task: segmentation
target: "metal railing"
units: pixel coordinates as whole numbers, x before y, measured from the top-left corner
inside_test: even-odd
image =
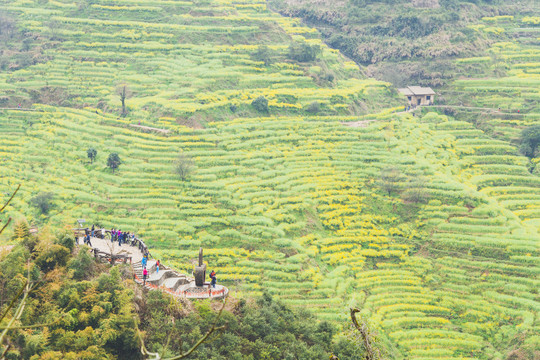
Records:
[[[150,259],[152,257],[146,245],[143,240],[135,236],[136,237],[131,237],[126,240],[126,244],[133,246],[137,246],[139,250],[143,253],[148,253]],[[102,229],[94,229],[94,237],[102,239],[106,239],[106,235],[109,234],[109,240],[113,240],[112,230]],[[75,235],[86,235],[86,232],[91,233],[91,228],[74,228]]]

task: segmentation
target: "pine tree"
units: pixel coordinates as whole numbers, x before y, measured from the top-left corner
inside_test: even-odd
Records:
[[[14,233],[12,237],[12,240],[14,240],[18,242],[21,241],[27,241],[30,236],[30,228],[26,220],[19,220],[15,225],[14,229]]]

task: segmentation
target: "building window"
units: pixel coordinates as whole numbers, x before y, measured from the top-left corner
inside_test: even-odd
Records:
[[[407,97],[410,102],[412,100],[411,96],[409,96]]]
[[[431,96],[427,95],[429,96],[426,96],[426,100],[429,100],[427,101],[431,100]]]
[[[418,98],[417,101],[417,105],[421,105],[421,98]]]

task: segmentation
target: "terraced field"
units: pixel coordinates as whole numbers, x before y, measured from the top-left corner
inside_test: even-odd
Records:
[[[2,9],[15,13],[24,26],[62,40],[47,51],[50,61],[18,70],[0,73],[0,88],[12,102],[20,102],[36,111],[0,110],[0,192],[5,195],[19,182],[24,184],[13,204],[12,216],[24,215],[32,222],[56,227],[74,223],[77,218],[138,233],[166,264],[188,272],[201,244],[205,249],[205,259],[236,296],[268,291],[290,305],[313,309],[320,318],[345,323],[349,306],[358,306],[381,335],[392,359],[495,359],[520,346],[538,346],[539,316],[540,179],[527,171],[527,161],[507,139],[495,140],[469,123],[430,113],[421,118],[392,112],[398,103],[387,84],[363,78],[359,69],[323,45],[319,61],[292,61],[287,50],[293,41],[321,44],[316,33],[293,19],[285,19],[267,11],[263,2],[222,0],[200,2],[119,0],[77,4],[54,1],[46,3],[25,0],[2,5]],[[41,215],[27,203],[40,191],[55,192],[55,205],[48,216]],[[183,182],[172,171],[179,151],[191,157],[198,169]],[[120,118],[117,88],[125,83],[134,95],[127,99],[128,115]],[[63,94],[55,105],[37,104],[36,92],[49,95],[48,86]],[[274,51],[269,65],[252,59],[262,42]],[[105,165],[108,153],[117,152],[124,163],[114,175]],[[269,113],[259,112],[249,104],[260,95],[269,99]],[[128,125],[139,124],[170,130],[168,134],[146,133]],[[97,161],[91,164],[85,153],[90,146],[98,149]],[[377,120],[362,127],[345,126],[363,119]],[[319,113],[313,113],[313,102],[319,103]],[[364,115],[378,106],[378,115]]]
[[[36,92],[47,95],[56,90],[58,104],[64,106],[93,106],[108,111],[120,108],[118,88],[126,85],[132,96],[127,102],[128,109],[137,120],[156,123],[161,127],[170,128],[182,122],[191,125],[211,120],[241,116],[252,108],[248,106],[256,97],[266,96],[271,112],[299,112],[313,102],[318,102],[327,114],[349,113],[350,108],[367,110],[375,97],[378,102],[386,98],[376,94],[387,93],[387,84],[367,79],[358,80],[361,75],[356,65],[324,46],[318,61],[301,63],[288,60],[289,45],[293,44],[318,46],[322,44],[314,30],[304,27],[297,20],[284,18],[266,11],[264,1],[226,1],[193,3],[188,1],[160,1],[144,3],[128,0],[120,2],[103,0],[90,4],[51,1],[44,4],[25,0],[3,3],[2,9],[16,15],[24,29],[50,37],[51,48],[43,51],[50,61],[17,71],[3,73],[0,77],[0,88],[11,98],[12,104],[36,102]],[[254,55],[262,45],[267,46],[269,64],[254,60]]]
[[[473,110],[477,123],[493,135],[505,140],[515,140],[519,138],[520,130],[524,127],[537,124],[540,116],[540,96],[538,92],[540,85],[540,48],[538,40],[540,36],[539,17],[529,16],[496,16],[483,19],[482,23],[472,26],[473,30],[484,34],[493,44],[486,54],[481,56],[459,59],[457,63],[463,76],[450,87],[451,91],[445,93],[445,99],[448,103],[456,105],[460,104],[496,110],[494,111],[483,111]]]

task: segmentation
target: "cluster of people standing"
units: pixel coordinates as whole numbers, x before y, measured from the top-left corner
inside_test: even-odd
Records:
[[[109,231],[103,228],[96,229],[95,225],[92,225],[91,229],[87,228],[85,230],[85,234],[83,240],[85,245],[92,246],[91,242],[91,238],[94,237],[105,239],[107,231],[110,233],[110,238],[111,242],[118,241],[118,245],[126,244],[133,245],[137,244],[137,240],[134,234],[128,232],[124,232],[119,229],[113,229]],[[148,253],[148,251],[144,243],[140,242],[139,246],[142,252]]]
[[[119,228],[118,230],[114,229],[113,228],[110,232],[111,238],[111,242],[118,241],[119,246],[121,246],[123,242],[124,243],[129,243],[133,244],[133,243],[135,239],[135,235],[128,232],[122,232]]]

